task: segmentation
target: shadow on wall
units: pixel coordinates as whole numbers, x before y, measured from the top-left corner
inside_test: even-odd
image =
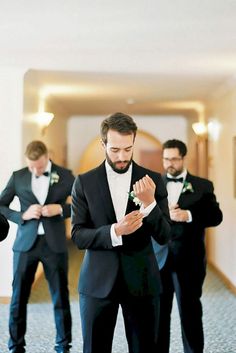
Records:
[[[162,145],[160,141],[150,134],[142,130],[139,130],[135,139],[134,160],[139,164],[147,168],[161,173],[163,172],[162,161]],[[99,165],[104,159],[104,150],[101,144],[99,136],[90,142],[82,156],[76,173],[83,173]]]

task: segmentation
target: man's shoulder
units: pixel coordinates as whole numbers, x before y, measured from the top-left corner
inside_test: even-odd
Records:
[[[52,163],[51,169],[51,173],[53,173],[55,171],[68,174],[72,174],[72,171],[68,168],[58,165],[54,163]]]
[[[105,175],[105,164],[103,163],[98,166],[85,172],[79,174],[78,176],[83,179],[97,178],[97,177],[102,174],[101,173]]]
[[[209,179],[194,175],[188,172],[187,175],[186,180],[191,181],[193,183],[204,186],[206,187],[214,185],[213,184],[213,182],[209,180]]]
[[[23,167],[23,168],[16,170],[13,172],[13,175],[17,177],[21,177],[27,173],[29,173],[29,171],[28,167]]]

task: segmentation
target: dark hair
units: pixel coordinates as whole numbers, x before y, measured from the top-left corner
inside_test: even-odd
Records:
[[[119,112],[113,114],[107,118],[102,122],[100,131],[102,140],[106,145],[107,141],[107,136],[108,130],[114,130],[120,133],[121,134],[128,135],[133,134],[135,139],[137,130],[137,126],[133,119],[129,115]]]
[[[43,142],[36,140],[28,144],[26,148],[25,155],[29,160],[34,161],[38,160],[41,156],[49,154],[46,146]]]
[[[179,150],[179,154],[183,157],[187,154],[187,148],[184,142],[181,141],[176,139],[171,139],[173,140],[169,140],[164,143],[162,147],[163,151],[164,149],[173,148],[177,148]]]

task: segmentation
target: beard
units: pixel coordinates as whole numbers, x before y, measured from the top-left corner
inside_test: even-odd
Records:
[[[108,163],[115,172],[119,174],[123,174],[127,172],[132,162],[132,156],[130,160],[121,161],[113,162],[112,161],[109,157],[107,153],[106,154],[106,159]],[[119,168],[116,166],[120,163],[124,163],[127,165],[123,166],[125,167]]]
[[[171,176],[176,177],[181,174],[183,170],[180,171],[175,169],[176,168],[170,167],[168,167],[166,171],[167,171],[167,174],[168,172]]]

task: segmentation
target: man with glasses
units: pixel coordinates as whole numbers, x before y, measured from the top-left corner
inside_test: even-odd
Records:
[[[173,222],[169,247],[169,253],[165,265],[161,271],[161,276],[163,287],[163,293],[161,297],[161,302],[160,319],[158,341],[158,352],[163,353],[169,353],[170,333],[170,322],[173,298],[175,292],[178,305],[181,323],[183,345],[185,353],[203,353],[204,342],[202,320],[202,307],[200,299],[202,294],[202,288],[206,272],[206,258],[204,240],[205,227],[217,226],[222,220],[222,214],[215,196],[212,182],[206,179],[191,175],[185,168],[185,162],[187,151],[186,145],[181,141],[173,139],[166,141],[163,145],[163,164],[166,174],[162,177],[167,188],[170,217]]]

